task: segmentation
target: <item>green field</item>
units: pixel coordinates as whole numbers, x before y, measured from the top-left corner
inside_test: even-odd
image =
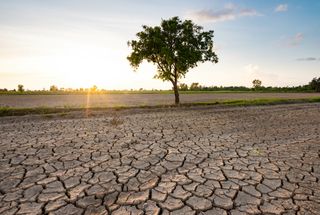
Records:
[[[89,110],[92,111],[120,110],[124,109],[143,108],[151,109],[152,108],[176,108],[198,106],[244,106],[267,105],[287,104],[310,103],[320,103],[320,97],[311,97],[313,98],[297,99],[284,99],[278,98],[262,99],[240,100],[230,100],[206,102],[202,102],[184,103],[178,106],[174,105],[155,105],[149,106],[145,105],[131,106],[125,106],[103,107],[92,107],[88,108],[66,107],[61,108],[53,107],[46,107],[24,108],[0,107],[0,116],[19,116],[31,114],[49,115],[50,114],[66,114],[70,112],[77,111],[85,112]]]

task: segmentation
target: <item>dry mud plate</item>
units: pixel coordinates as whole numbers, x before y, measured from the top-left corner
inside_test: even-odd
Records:
[[[117,112],[117,115],[107,113],[92,118],[46,119],[26,117],[18,118],[0,118],[0,214],[164,214],[233,214],[320,214],[320,104],[300,105],[264,107],[242,107],[223,109],[204,108],[153,110],[144,113],[134,110]]]

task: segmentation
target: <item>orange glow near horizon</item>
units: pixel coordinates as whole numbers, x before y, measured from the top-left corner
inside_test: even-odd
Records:
[[[86,109],[85,107],[86,111],[86,117],[90,116],[89,115],[90,101],[90,93],[91,95],[90,91],[90,89],[87,94],[86,101]]]

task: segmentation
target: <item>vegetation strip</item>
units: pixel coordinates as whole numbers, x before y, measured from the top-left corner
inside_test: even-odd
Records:
[[[43,115],[60,113],[61,114],[65,114],[69,112],[78,111],[84,111],[113,110],[129,109],[140,108],[170,108],[200,106],[212,106],[216,105],[227,106],[244,106],[267,105],[284,104],[307,103],[313,103],[320,102],[320,97],[312,97],[314,98],[298,99],[280,99],[276,98],[264,99],[242,100],[233,100],[215,101],[201,102],[187,103],[183,103],[179,105],[159,105],[143,106],[145,105],[137,106],[125,106],[103,107],[95,107],[85,108],[69,107],[65,108],[49,107],[24,108],[0,107],[0,117],[7,116],[20,116],[32,114],[38,114]]]

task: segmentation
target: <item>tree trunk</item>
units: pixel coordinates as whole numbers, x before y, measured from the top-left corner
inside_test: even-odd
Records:
[[[177,82],[175,82],[174,81],[173,86],[175,97],[175,104],[178,105],[180,104],[180,101],[178,89]]]

